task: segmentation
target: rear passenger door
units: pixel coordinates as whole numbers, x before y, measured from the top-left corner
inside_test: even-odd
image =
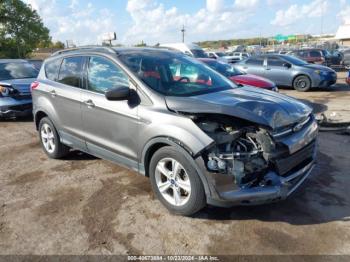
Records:
[[[264,67],[265,58],[264,56],[261,56],[257,57],[252,57],[246,60],[244,64],[243,63],[241,68],[245,73],[256,75],[264,77],[265,73],[265,65]]]
[[[130,84],[128,75],[113,61],[109,57],[97,56],[90,56],[87,61],[84,84],[85,88],[82,94],[82,115],[84,134],[88,150],[92,153],[101,157],[120,163],[137,170],[137,144],[138,130],[137,103],[133,103],[127,100],[119,101],[111,101],[106,99],[105,94],[107,91],[119,86],[127,86],[132,89],[134,87]],[[136,91],[131,93],[137,95]]]
[[[72,56],[63,58],[56,78],[54,83],[48,86],[48,95],[53,104],[56,115],[56,120],[59,127],[59,133],[64,142],[73,147],[76,147],[83,150],[86,149],[82,131],[81,108],[81,98],[82,76],[84,57],[80,56]]]

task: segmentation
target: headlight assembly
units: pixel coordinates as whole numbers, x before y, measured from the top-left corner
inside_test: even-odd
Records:
[[[9,88],[4,86],[1,86],[0,84],[0,92],[2,96],[8,96],[10,92]]]

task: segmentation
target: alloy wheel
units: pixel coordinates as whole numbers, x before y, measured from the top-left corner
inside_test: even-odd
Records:
[[[191,185],[189,177],[186,171],[182,165],[176,160],[172,158],[162,158],[157,164],[155,171],[155,180],[159,191],[166,201],[175,206],[182,206],[186,204],[190,198],[191,192]]]
[[[55,141],[55,137],[52,128],[46,123],[44,123],[41,128],[41,139],[44,146],[47,152],[51,154],[55,151],[55,146],[56,148]]]

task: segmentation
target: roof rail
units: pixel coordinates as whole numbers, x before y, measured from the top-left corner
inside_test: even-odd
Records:
[[[62,54],[68,52],[76,51],[76,50],[93,49],[102,49],[111,53],[115,54],[116,52],[113,48],[105,46],[81,46],[83,47],[78,47],[63,49],[55,52],[50,56],[54,56]]]

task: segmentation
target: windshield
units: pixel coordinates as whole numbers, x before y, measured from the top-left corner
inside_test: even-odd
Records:
[[[309,64],[305,61],[300,59],[293,56],[291,56],[285,55],[287,56],[283,56],[283,59],[291,63],[292,64],[299,66],[305,65]]]
[[[200,49],[191,49],[191,51],[194,57],[197,58],[206,58],[208,57],[204,51]]]
[[[141,51],[134,51],[122,54],[119,55],[120,60],[131,70],[147,85],[154,90],[164,95],[171,96],[191,96],[220,91],[230,89],[236,87],[233,83],[195,59],[184,55],[169,52],[151,51],[147,52]]]
[[[211,61],[209,62],[205,62],[207,65],[217,71],[223,75],[227,77],[231,77],[244,74],[244,73],[235,68],[229,64],[224,63],[215,61]]]
[[[38,72],[34,67],[34,66],[28,63],[20,62],[12,62],[8,63],[0,63],[0,80],[22,79],[27,78],[36,78],[38,74]]]

